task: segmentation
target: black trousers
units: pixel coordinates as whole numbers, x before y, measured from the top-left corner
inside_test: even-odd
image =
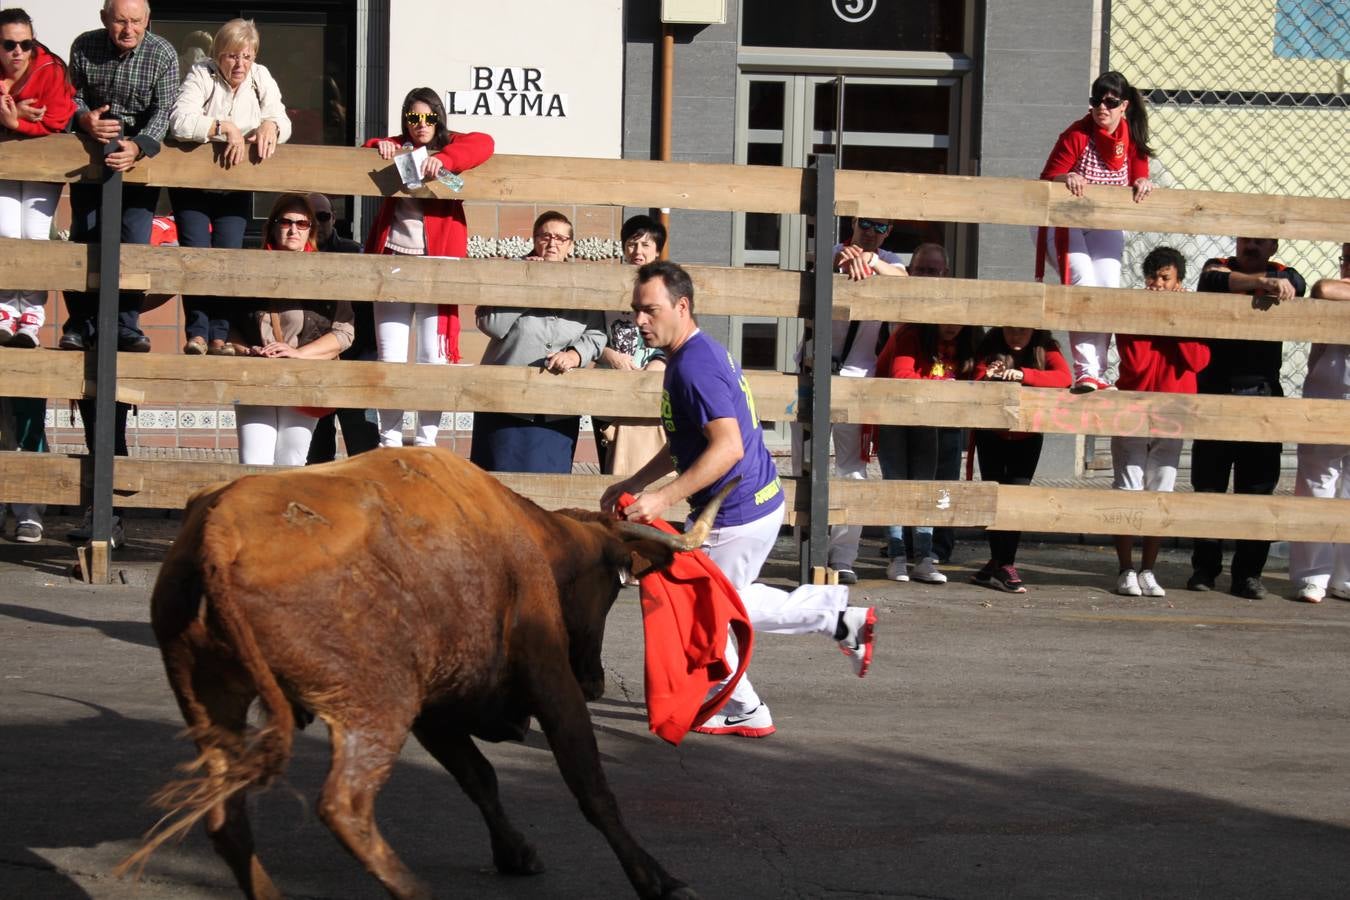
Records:
[[[1043,436],[1035,433],[1024,439],[1008,439],[999,432],[975,431],[976,452],[982,480],[1014,485],[1029,485],[1035,473],[1043,445]],[[986,530],[992,560],[999,566],[1014,564],[1021,535],[1021,531],[1006,531]]]
[[[310,465],[334,461],[336,457],[336,428],[340,423],[348,457],[376,448],[379,444],[379,433],[377,425],[369,419],[365,409],[340,409],[317,420],[307,457],[306,464]]]
[[[1235,494],[1272,495],[1279,480],[1282,444],[1278,443],[1195,440],[1192,449],[1192,481],[1195,492],[1224,493],[1229,489],[1230,476]],[[1247,577],[1260,577],[1268,558],[1270,541],[1258,540],[1237,540],[1230,568],[1231,577],[1236,583]],[[1222,541],[1213,539],[1194,539],[1193,544],[1192,565],[1194,574],[1212,582],[1223,570]]]

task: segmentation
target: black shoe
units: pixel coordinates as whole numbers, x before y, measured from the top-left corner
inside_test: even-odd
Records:
[[[1233,595],[1244,599],[1259,600],[1264,599],[1267,595],[1267,591],[1259,577],[1249,576],[1240,578],[1234,578],[1230,590]]]
[[[90,343],[81,333],[73,331],[63,333],[57,345],[60,350],[77,351],[83,351],[89,349]]]
[[[1205,576],[1198,572],[1192,574],[1188,580],[1186,586],[1186,590],[1201,592],[1207,592],[1215,590],[1215,582],[1214,578]]]
[[[839,585],[852,585],[858,583],[858,577],[854,571],[850,569],[839,569],[837,572],[837,580]]]
[[[118,350],[122,352],[147,353],[151,351],[151,340],[143,334],[139,335],[129,334],[118,337]]]

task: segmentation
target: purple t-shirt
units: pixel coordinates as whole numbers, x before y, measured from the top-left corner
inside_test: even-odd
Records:
[[[767,449],[751,393],[740,367],[725,348],[700,331],[688,339],[667,361],[662,400],[662,419],[677,471],[684,473],[705,450],[709,443],[703,429],[709,421],[725,417],[737,420],[744,448],[743,456],[726,475],[707,488],[688,498],[694,511],[701,507],[737,474],[742,479],[724,501],[715,520],[716,527],[746,524],[778,509],[783,504],[783,491],[775,465]]]

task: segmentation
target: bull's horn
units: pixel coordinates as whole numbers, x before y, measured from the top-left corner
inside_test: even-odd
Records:
[[[617,529],[620,534],[631,537],[652,540],[676,551],[687,551],[696,549],[703,544],[711,530],[714,519],[724,499],[740,481],[741,476],[736,476],[727,483],[705,506],[689,530],[683,534],[675,535],[645,524],[623,521],[617,522]]]

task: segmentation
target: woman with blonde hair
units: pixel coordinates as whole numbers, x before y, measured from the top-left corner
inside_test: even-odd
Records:
[[[355,334],[351,304],[346,301],[278,300],[255,313],[254,343],[248,355],[268,358],[335,359],[351,344]],[[329,413],[328,409],[239,405],[236,410],[240,463],[258,465],[305,465],[317,419]],[[265,224],[265,250],[284,252],[316,252],[314,210],[305,194],[284,194],[277,200]]]
[[[170,136],[182,142],[219,144],[218,160],[227,169],[247,162],[250,144],[256,148],[259,163],[266,160],[290,137],[292,127],[275,80],[264,66],[256,62],[260,44],[259,31],[252,20],[232,19],[216,31],[209,58],[198,61],[186,73],[170,120]],[[245,229],[252,216],[252,192],[171,188],[170,193],[181,247],[241,248]],[[247,315],[231,314],[231,300],[207,296],[183,296],[186,338],[185,354],[233,355],[234,347],[229,341],[231,323],[245,320]]]

